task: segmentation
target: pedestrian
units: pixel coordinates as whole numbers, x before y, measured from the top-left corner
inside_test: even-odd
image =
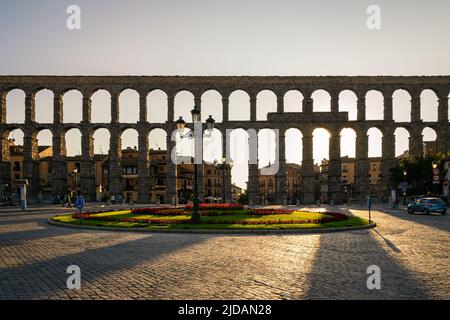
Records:
[[[395,208],[398,208],[400,200],[398,196],[396,196],[395,203]]]

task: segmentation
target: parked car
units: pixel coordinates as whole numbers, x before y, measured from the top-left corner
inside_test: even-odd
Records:
[[[432,212],[440,213],[443,215],[445,215],[447,211],[447,206],[445,202],[441,199],[439,198],[428,197],[424,197],[426,198],[420,198],[411,203],[407,206],[408,213],[411,214],[415,212],[423,212],[424,214],[428,214]]]

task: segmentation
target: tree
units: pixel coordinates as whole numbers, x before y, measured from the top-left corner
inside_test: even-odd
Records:
[[[248,204],[248,195],[247,190],[243,190],[243,192],[239,195],[238,202],[240,204]]]
[[[418,195],[426,194],[433,191],[435,187],[432,182],[433,176],[433,162],[437,163],[440,173],[441,179],[446,176],[445,161],[443,161],[447,158],[447,154],[443,153],[424,157],[417,157],[402,159],[397,167],[390,169],[391,175],[390,179],[394,186],[398,186],[405,180],[408,184],[408,193]],[[405,171],[407,175],[403,175]]]

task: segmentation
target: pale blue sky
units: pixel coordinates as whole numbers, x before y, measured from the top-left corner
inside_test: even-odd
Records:
[[[341,1],[325,0],[318,1],[282,0],[278,1],[232,0],[151,1],[81,0],[16,0],[0,2],[0,41],[1,45],[0,74],[111,75],[121,74],[128,75],[429,75],[450,74],[450,2],[438,0],[424,1],[376,1],[354,0]],[[71,3],[81,7],[82,30],[70,32],[66,27],[66,9]],[[366,8],[373,4],[380,6],[382,19],[381,30],[373,31],[366,28]],[[297,146],[298,136],[289,140],[288,160],[301,161],[299,152],[292,149]],[[396,112],[399,120],[407,115],[407,98],[399,96]],[[66,115],[75,117],[78,113],[76,95],[67,98],[68,109]],[[235,168],[234,181],[242,185],[246,178],[246,168]],[[399,133],[398,154],[407,147],[405,134]],[[317,161],[327,156],[327,148],[316,148],[314,154]],[[73,153],[80,152],[74,137],[68,137],[68,144]],[[20,94],[13,93],[8,98],[9,104],[20,104]],[[20,108],[13,108],[9,113],[10,119],[21,118]],[[367,100],[375,106],[369,108],[368,114],[378,114],[375,97]],[[124,105],[131,109],[134,102],[131,94],[124,97]],[[435,118],[435,111],[431,107],[424,112],[424,118]],[[106,144],[107,136],[99,133],[95,144]],[[135,138],[124,136],[124,145],[135,145]],[[380,148],[373,138],[371,155],[376,155]],[[351,139],[347,138],[349,143],[344,143],[343,148],[352,154]],[[434,104],[434,96],[425,94],[428,105]],[[260,99],[262,105],[270,104],[270,96]],[[192,102],[185,96],[180,103],[187,106]],[[99,97],[99,105],[106,109],[105,99]],[[352,104],[351,96],[343,99],[345,104]],[[262,154],[262,164],[272,157]],[[215,104],[213,96],[206,103]],[[42,101],[52,98],[43,94]],[[296,104],[294,96],[288,104]],[[318,101],[326,103],[325,99],[319,96]],[[432,134],[427,133],[425,138],[432,138]],[[322,136],[316,145],[324,141]],[[50,137],[42,137],[43,142]]]

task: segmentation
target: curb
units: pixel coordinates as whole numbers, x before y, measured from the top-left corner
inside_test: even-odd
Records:
[[[207,230],[209,229],[201,230],[179,229],[163,229],[159,230],[155,229],[133,228],[104,227],[98,226],[76,225],[58,222],[48,219],[47,222],[50,225],[74,229],[105,231],[135,232],[146,233],[163,233],[186,234],[264,234],[307,234],[328,233],[350,231],[369,229],[376,227],[376,223],[362,226],[356,226],[336,228],[326,228],[304,229],[266,229],[244,230],[237,229],[223,230]]]

